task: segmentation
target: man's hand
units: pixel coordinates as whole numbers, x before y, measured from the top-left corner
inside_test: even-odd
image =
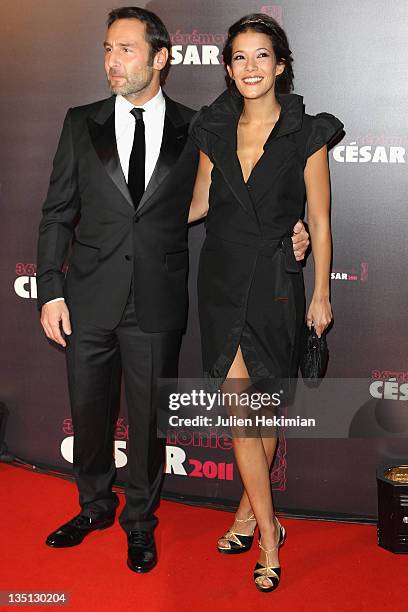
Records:
[[[296,224],[293,229],[293,234],[292,238],[294,253],[296,260],[300,261],[304,259],[305,253],[310,243],[309,239],[309,235],[305,229],[304,225],[300,219]]]
[[[62,330],[67,335],[71,335],[72,331],[71,328],[69,311],[64,301],[56,301],[58,302],[48,303],[43,305],[41,311],[41,323],[47,337],[57,343],[66,348],[66,342],[61,333],[61,329],[60,324],[62,324]]]

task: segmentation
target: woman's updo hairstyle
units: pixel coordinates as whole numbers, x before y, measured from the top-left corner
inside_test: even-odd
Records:
[[[225,66],[231,66],[232,58],[232,48],[233,42],[237,35],[249,31],[261,33],[267,35],[270,39],[278,63],[284,62],[285,67],[282,73],[276,77],[275,90],[279,93],[289,93],[293,88],[293,83],[294,75],[292,67],[293,59],[286,34],[282,28],[275,19],[265,14],[259,13],[254,13],[241,18],[229,28],[227,37],[222,54]],[[226,80],[228,87],[236,89],[235,83],[226,73]]]

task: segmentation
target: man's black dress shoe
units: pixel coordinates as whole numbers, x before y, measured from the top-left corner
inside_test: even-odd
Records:
[[[128,566],[132,571],[140,573],[145,573],[153,569],[157,562],[157,552],[153,532],[149,531],[139,531],[135,530],[128,532],[128,557],[127,562]]]
[[[47,537],[46,541],[46,545],[55,548],[62,548],[75,546],[81,543],[86,536],[93,531],[104,529],[113,525],[115,517],[114,515],[103,515],[96,519],[79,514],[70,521],[63,525]]]

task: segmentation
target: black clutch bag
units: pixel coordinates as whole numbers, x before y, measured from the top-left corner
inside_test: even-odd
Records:
[[[319,339],[314,328],[309,329],[307,325],[305,324],[303,329],[301,343],[300,369],[304,379],[308,379],[312,382],[318,383],[318,379],[320,379],[324,376],[327,366],[329,354],[325,331]]]

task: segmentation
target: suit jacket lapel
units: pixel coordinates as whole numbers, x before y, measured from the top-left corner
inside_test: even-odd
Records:
[[[92,143],[99,158],[109,176],[134,211],[133,202],[121,167],[116,144],[115,125],[115,96],[107,99],[95,118],[88,117],[88,127]]]
[[[115,97],[111,96],[103,105],[95,117],[88,117],[88,125],[91,141],[100,160],[109,176],[134,211],[134,205],[121,166],[117,150],[115,130]],[[166,96],[166,110],[162,142],[159,156],[154,171],[137,208],[138,211],[151,203],[158,188],[168,175],[181,154],[188,136],[188,124],[181,115],[175,102]]]
[[[162,141],[160,152],[154,171],[138,206],[137,210],[139,211],[154,202],[153,197],[159,187],[169,174],[173,166],[177,161],[185,145],[188,135],[188,125],[179,112],[176,103],[166,96],[166,109]]]

